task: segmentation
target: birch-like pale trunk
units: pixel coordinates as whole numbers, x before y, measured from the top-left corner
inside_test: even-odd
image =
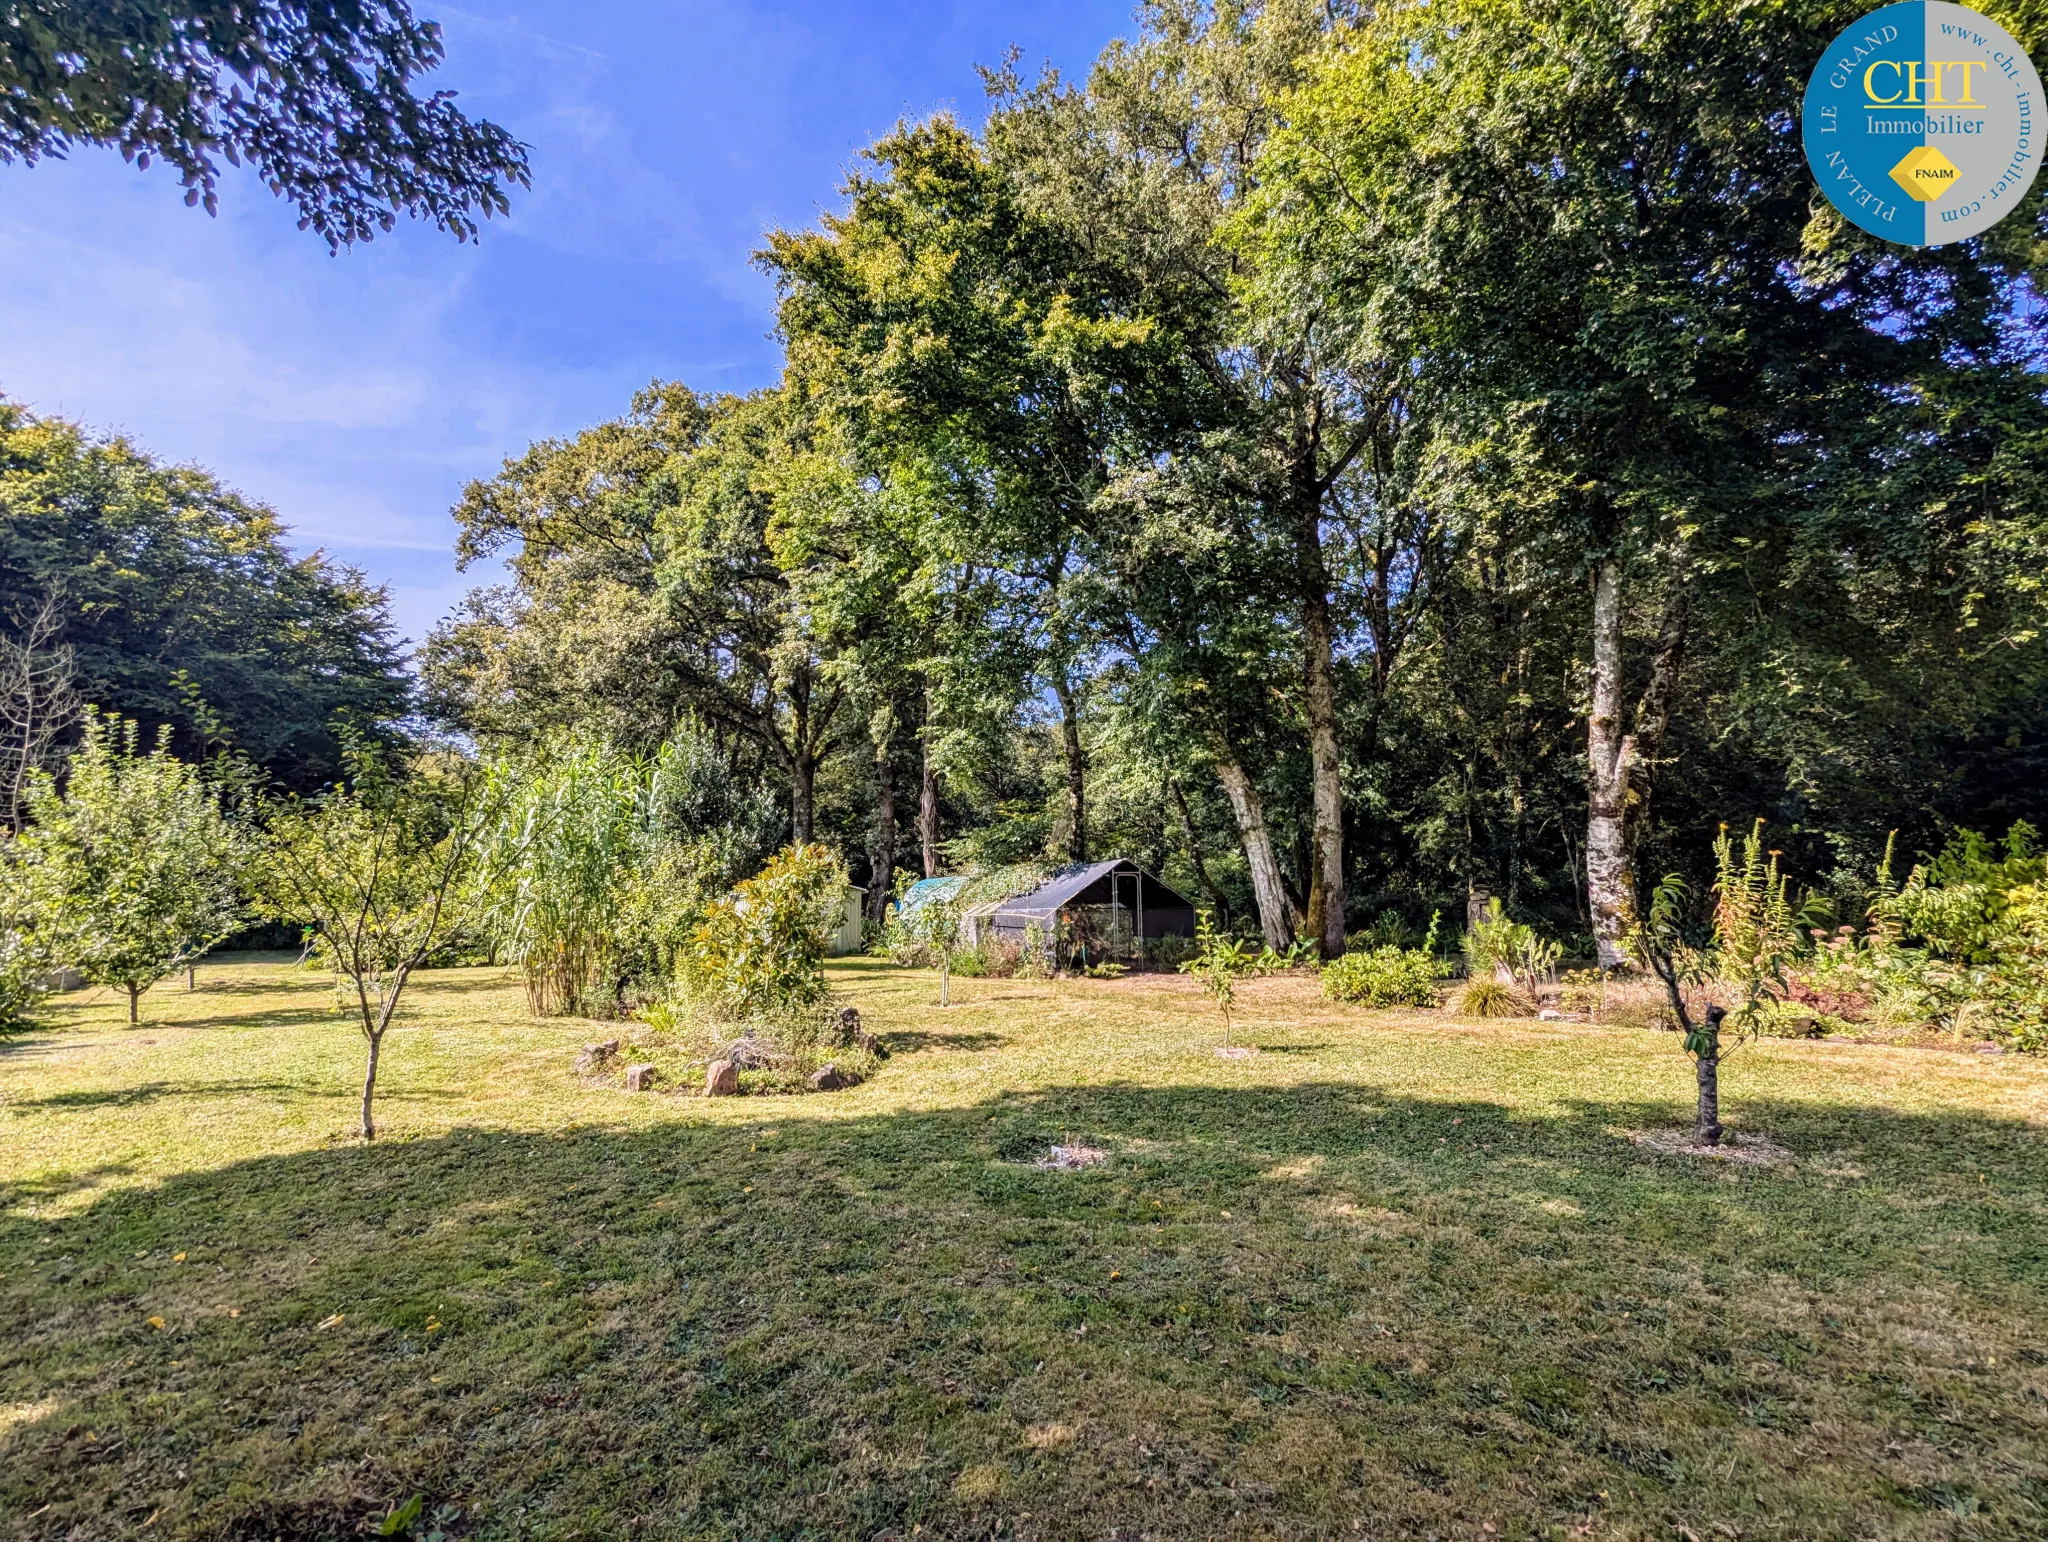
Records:
[[[1268,944],[1280,951],[1291,945],[1296,915],[1289,903],[1259,796],[1244,768],[1226,756],[1218,761],[1218,774],[1237,822],[1252,879],[1263,934]]]
[[[1592,699],[1588,722],[1588,781],[1589,819],[1586,852],[1587,895],[1600,966],[1606,968],[1628,963],[1627,941],[1637,924],[1634,876],[1627,831],[1627,808],[1635,745],[1622,726],[1622,624],[1620,563],[1612,556],[1600,560],[1594,571]]]

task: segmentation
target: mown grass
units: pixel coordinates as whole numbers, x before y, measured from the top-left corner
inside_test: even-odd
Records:
[[[2048,1066],[1930,1049],[1768,1042],[1742,1049],[1723,1073],[1727,1117],[1792,1149],[1790,1164],[1755,1169],[1656,1154],[1628,1137],[1687,1117],[1689,1066],[1668,1034],[1334,1009],[1303,979],[1249,986],[1239,1018],[1256,1059],[1218,1060],[1216,1023],[1186,981],[957,981],[943,1013],[930,975],[836,964],[834,982],[896,1050],[877,1081],[835,1096],[729,1100],[629,1095],[576,1078],[575,1050],[610,1029],[525,1018],[518,992],[490,970],[423,976],[387,1048],[378,1143],[350,1139],[361,1048],[318,979],[261,959],[202,968],[199,992],[160,986],[131,1030],[113,998],[67,997],[49,1027],[0,1051],[0,1536],[304,1538],[353,1534],[416,1493],[451,1537],[2038,1537],[2048,1532]],[[1101,1168],[1056,1174],[1030,1164],[1062,1138],[1110,1150]]]

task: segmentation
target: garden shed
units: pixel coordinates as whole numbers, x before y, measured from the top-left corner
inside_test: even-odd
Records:
[[[1034,926],[1050,950],[1092,963],[1138,956],[1143,943],[1166,937],[1194,937],[1196,928],[1193,903],[1127,858],[1061,869],[1038,889],[999,902],[986,924],[992,936],[1021,945]]]

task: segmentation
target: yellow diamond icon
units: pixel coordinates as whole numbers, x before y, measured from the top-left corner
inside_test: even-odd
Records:
[[[1908,152],[1891,170],[1890,174],[1909,195],[1918,201],[1931,202],[1941,197],[1957,184],[1959,173],[1953,163],[1938,149],[1929,145],[1923,145]]]

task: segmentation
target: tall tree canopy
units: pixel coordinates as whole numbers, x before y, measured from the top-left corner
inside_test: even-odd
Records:
[[[474,237],[478,219],[507,211],[507,189],[528,184],[526,149],[495,123],[467,118],[453,105],[453,92],[415,95],[413,81],[443,61],[439,26],[415,17],[405,0],[121,0],[117,3],[79,3],[75,0],[10,0],[0,11],[0,162],[61,157],[72,143],[114,147],[145,169],[158,158],[180,173],[187,203],[215,211],[220,157],[237,166],[246,160],[276,194],[297,206],[301,222],[336,248],[391,230],[399,213],[428,220],[462,239]]]
[[[200,470],[163,465],[122,438],[94,439],[70,421],[39,417],[0,399],[0,624],[19,634],[48,606],[60,620],[47,644],[69,652],[75,697],[141,723],[146,734],[170,724],[180,753],[197,757],[221,734],[287,788],[310,790],[333,778],[341,766],[340,726],[378,733],[406,713],[410,689],[392,636],[384,594],[355,571],[317,555],[293,557],[276,514],[237,495]]]
[[[1797,144],[1798,89],[1851,4],[1786,0],[1735,8],[1700,0],[1405,0],[1367,7],[1303,0],[1160,0],[1078,80],[994,70],[982,132],[942,115],[883,136],[818,228],[770,235],[788,369],[774,391],[715,400],[661,387],[624,420],[533,451],[464,500],[465,552],[516,546],[513,583],[443,632],[428,674],[479,732],[602,722],[629,739],[695,716],[782,779],[794,819],[892,871],[913,775],[925,868],[1135,853],[1281,945],[1304,932],[1333,954],[1361,924],[1502,899],[1616,958],[1629,932],[1638,871],[1671,871],[1718,821],[1768,816],[1798,869],[1850,901],[1895,826],[1924,846],[1960,816],[2048,816],[2048,668],[2039,205],[1980,239],[1927,253],[1884,248],[1839,222],[1816,195]]]

